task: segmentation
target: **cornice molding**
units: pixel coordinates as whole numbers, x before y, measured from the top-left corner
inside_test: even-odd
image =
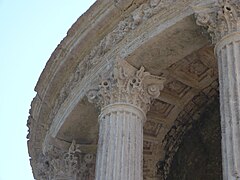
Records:
[[[125,18],[121,21],[119,23],[112,31],[101,40],[100,43],[93,47],[89,54],[83,58],[83,59],[78,65],[75,70],[70,77],[61,90],[59,96],[56,100],[52,111],[50,117],[51,119],[57,114],[60,107],[67,98],[71,90],[75,88],[78,84],[82,82],[86,76],[88,76],[96,66],[100,65],[104,55],[108,53],[111,49],[123,40],[128,34],[136,29],[136,28],[161,11],[167,11],[167,7],[174,1],[172,0],[149,0],[142,4]],[[112,65],[110,62],[109,64],[111,67]]]
[[[102,65],[107,63],[103,63],[104,57],[108,56],[110,50],[124,39],[129,34],[135,30],[142,24],[147,21],[160,12],[162,16],[167,16],[175,11],[176,6],[169,6],[174,1],[162,0],[150,0],[138,5],[137,9],[132,8],[132,13],[129,12],[125,18],[116,25],[114,29],[101,40],[96,42],[96,46],[92,48],[91,52],[82,59],[78,60],[78,64],[68,80],[64,84],[59,92],[59,96],[54,99],[53,105],[46,101],[46,99],[52,95],[45,92],[50,91],[43,88],[47,88],[52,89],[49,86],[51,76],[56,76],[56,72],[59,67],[59,63],[63,64],[68,59],[67,54],[71,52],[72,53],[71,58],[79,58],[79,54],[76,56],[77,49],[74,49],[73,45],[77,45],[77,41],[71,41],[71,43],[64,44],[69,41],[69,39],[79,37],[78,27],[80,27],[79,20],[74,27],[69,30],[68,35],[71,34],[71,38],[62,42],[54,52],[50,63],[48,63],[44,71],[46,71],[41,77],[39,82],[42,81],[36,89],[38,92],[37,98],[33,103],[32,109],[29,120],[28,125],[30,129],[29,139],[30,155],[32,159],[31,163],[34,170],[37,166],[36,165],[37,159],[43,145],[44,139],[55,117],[56,118],[63,114],[62,110],[66,107],[65,105],[74,98],[69,96],[70,92],[78,90],[80,86],[84,85],[83,88],[89,88],[86,84],[86,80],[94,70],[100,69],[103,70]],[[71,48],[67,50],[62,46]],[[79,93],[85,93],[85,89]],[[45,112],[46,109],[52,112]],[[51,69],[51,73],[46,73]],[[78,41],[83,40],[82,37]],[[32,118],[32,113],[35,114]],[[167,24],[168,27],[172,25]],[[51,68],[56,65],[54,69]],[[44,83],[44,87],[39,87],[43,85]],[[65,111],[64,115],[68,113]],[[171,13],[169,10],[171,7]],[[78,54],[80,49],[78,48]],[[90,82],[93,76],[92,74]],[[44,116],[38,117],[44,114]]]

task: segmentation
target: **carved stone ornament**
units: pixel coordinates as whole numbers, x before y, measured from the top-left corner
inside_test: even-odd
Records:
[[[71,180],[94,179],[95,171],[95,155],[91,154],[82,154],[79,148],[79,146],[74,140],[69,148],[68,152],[66,152],[54,146],[52,146],[44,156],[43,154],[39,157],[38,170],[37,174],[40,179],[59,180],[57,179],[66,180],[71,179]]]
[[[212,38],[212,42],[215,43],[222,39],[222,38],[228,34],[240,31],[240,1],[238,0],[220,0],[215,2],[213,2],[203,5],[198,5],[193,7],[193,8],[196,13],[196,22],[198,25],[206,27]]]
[[[160,94],[160,90],[162,90],[165,79],[161,77],[151,75],[149,72],[145,72],[143,66],[138,70],[129,64],[125,61],[119,61],[114,68],[112,76],[106,79],[102,80],[97,89],[90,90],[87,95],[90,102],[96,103],[100,107],[102,108],[110,104],[119,103],[124,103],[133,105],[141,109],[145,112],[149,110],[152,99],[158,97]]]
[[[50,115],[50,119],[53,119],[58,112],[61,106],[67,98],[72,89],[73,89],[87,76],[90,71],[94,67],[99,64],[102,58],[110,49],[116,45],[126,37],[128,33],[135,30],[138,27],[152,17],[160,12],[166,11],[167,12],[172,3],[176,2],[173,0],[145,0],[140,3],[138,8],[137,8],[128,16],[121,21],[119,23],[112,32],[111,32],[106,36],[93,48],[89,54],[84,57],[82,61],[80,61],[76,69],[72,74],[59,93],[59,95],[55,102],[53,109]],[[123,0],[114,0],[116,6],[124,9],[124,6],[129,6],[128,2],[131,1]],[[78,57],[73,57],[76,58]]]

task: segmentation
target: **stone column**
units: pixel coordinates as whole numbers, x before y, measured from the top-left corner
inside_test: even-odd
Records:
[[[143,125],[146,120],[146,114],[150,107],[151,100],[158,97],[163,86],[164,79],[159,77],[150,75],[149,73],[145,72],[143,66],[139,71],[124,61],[120,61],[122,62],[117,64],[113,71],[113,76],[101,82],[98,89],[89,91],[88,96],[89,100],[98,104],[101,109],[101,113],[99,116],[99,134],[96,169],[96,180],[142,180],[143,143]]]
[[[110,104],[103,109],[101,114],[99,118],[100,128],[97,159],[96,179],[108,180],[115,179],[124,179],[128,180],[133,179],[142,179],[142,152],[143,142],[142,144],[143,136],[143,122],[145,119],[145,114],[138,108],[134,106],[127,104],[123,103]]]
[[[215,53],[218,61],[219,79],[220,104],[221,118],[222,142],[222,153],[223,175],[223,180],[233,180],[240,179],[240,0],[222,0],[215,9],[218,10],[209,14],[203,13],[198,14],[197,19],[197,23],[204,26],[207,26],[214,43],[216,43],[215,49]]]
[[[240,123],[239,125],[240,117],[240,50],[240,33],[233,33],[222,39],[216,46],[216,52],[218,60],[219,78],[220,105],[221,115],[222,137],[222,158],[223,163],[224,179],[240,179]]]

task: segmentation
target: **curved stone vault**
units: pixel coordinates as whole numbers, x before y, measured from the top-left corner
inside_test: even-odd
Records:
[[[178,147],[178,149],[174,156],[167,179],[168,180],[173,180],[192,179],[193,177],[197,180],[208,179],[222,179],[222,170],[221,147],[221,132],[220,119],[219,104],[219,100],[217,97],[213,102],[208,105],[202,113],[201,111],[198,119],[194,119],[194,122],[191,123],[192,127],[182,137],[181,143]],[[171,155],[167,156],[171,158]]]
[[[116,1],[98,0],[86,13],[79,18],[53,53],[41,75],[35,89],[37,94],[32,103],[28,121],[29,133],[27,137],[31,164],[35,179],[57,179],[61,177],[67,179],[94,179],[95,175],[96,156],[99,136],[99,124],[98,117],[102,109],[90,103],[87,98],[89,90],[98,88],[99,83],[104,79],[112,78],[115,66],[119,62],[125,62],[131,69],[138,69],[142,67],[154,77],[160,77],[165,79],[164,85],[158,97],[151,101],[150,109],[147,113],[147,119],[143,127],[143,179],[165,179],[168,175],[175,155],[178,150],[184,136],[192,127],[209,105],[218,99],[218,72],[217,61],[214,54],[214,49],[206,30],[196,24],[195,11],[200,7],[208,7],[216,2],[212,1],[186,0],[182,1],[168,0],[122,0]]]

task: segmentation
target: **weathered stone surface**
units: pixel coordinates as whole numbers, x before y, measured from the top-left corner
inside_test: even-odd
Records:
[[[223,179],[240,179],[240,138],[239,115],[239,62],[240,54],[239,50],[240,44],[239,45],[240,35],[240,2],[236,0],[223,0],[216,3],[212,8],[211,6],[212,11],[207,11],[205,9],[197,13],[197,22],[199,25],[207,27],[212,36],[214,43],[217,43],[215,47],[215,52],[217,56],[218,62],[220,89],[221,118],[222,136],[223,174]]]
[[[66,180],[80,180],[84,179],[93,180],[95,176],[95,158],[96,158],[95,154],[90,154],[82,153],[80,149],[80,145],[76,144],[76,143],[74,140],[67,151],[63,149],[53,146],[46,151],[45,154],[41,154],[38,160],[38,169],[36,170],[37,176],[40,179],[44,179],[49,180],[47,179]]]
[[[165,150],[164,158],[157,163],[162,165],[158,167],[158,171],[157,173],[158,175],[164,177],[162,178],[167,178],[169,172],[172,164],[172,162],[176,152],[177,152],[182,141],[185,135],[193,126],[198,120],[199,122],[200,115],[206,111],[210,105],[216,98],[218,94],[216,90],[217,84],[218,83],[214,82],[213,83],[202,92],[201,92],[192,98],[192,100],[188,102],[184,108],[184,109],[185,110],[180,113],[168,132],[165,136],[163,140],[163,146]]]
[[[197,20],[197,24],[201,26],[205,26],[210,34],[212,38],[213,43],[215,43],[219,41],[225,36],[235,32],[239,32],[240,30],[239,20],[240,14],[240,10],[239,1],[237,0],[220,0],[218,1],[211,1],[207,2],[203,5],[201,5],[195,6],[196,16]]]
[[[222,171],[221,148],[221,132],[220,121],[219,100],[217,99],[210,104],[206,107],[206,110],[201,113],[199,119],[195,121],[192,125],[192,127],[184,136],[177,152],[174,156],[170,170],[167,180],[173,180],[194,179],[198,180],[209,179],[213,180],[222,179]]]
[[[229,3],[231,7],[237,8],[235,1],[224,1],[225,5],[221,8],[215,0],[208,1],[200,0],[169,1],[165,0],[99,0],[77,21],[69,31],[67,36],[56,49],[48,62],[40,78],[36,87],[37,94],[32,103],[28,123],[29,130],[28,139],[28,146],[35,179],[47,179],[44,173],[47,168],[51,166],[48,155],[49,149],[56,147],[65,153],[69,151],[70,144],[75,140],[82,154],[96,154],[97,149],[101,149],[99,159],[106,159],[107,155],[113,165],[112,157],[97,146],[108,147],[116,138],[115,130],[123,129],[127,132],[119,132],[119,137],[128,134],[122,139],[129,137],[126,144],[131,144],[131,137],[136,140],[143,136],[143,142],[130,147],[132,154],[139,147],[137,160],[132,164],[138,164],[138,170],[141,166],[138,162],[143,161],[143,173],[140,178],[153,180],[166,177],[174,156],[178,149],[187,130],[191,129],[193,124],[205,110],[206,106],[218,95],[218,70],[213,48],[207,36],[202,35],[202,28],[196,24],[210,27],[208,19],[205,23],[203,16],[197,16],[197,23],[193,15],[208,12],[210,18],[217,11],[222,8],[228,17],[238,17],[238,11],[228,11]],[[87,102],[86,96],[92,87],[97,87],[102,80],[114,74],[114,66],[119,59],[123,62],[130,64],[134,72],[143,66],[145,70],[154,76],[164,77],[166,81],[160,95],[155,94],[153,99],[146,93],[146,89],[142,87],[133,93],[126,92],[126,88],[114,88],[109,91],[108,86],[116,83],[113,78],[108,79],[101,84],[102,92],[97,96],[106,100],[98,101],[102,107],[118,102],[118,98],[137,107],[147,114],[146,117],[134,111],[131,115],[127,116],[122,112],[116,113],[121,107],[113,112],[102,114],[100,118],[112,119],[115,123],[108,123],[108,130],[104,129],[106,124],[97,121],[98,116],[104,108],[97,108]],[[234,56],[227,55],[231,59],[237,59],[237,52],[234,48],[239,43],[234,41],[235,45],[221,44],[217,45],[216,52],[221,61],[221,52],[225,52],[223,47],[227,45]],[[132,156],[118,154],[118,150],[110,148],[108,154],[115,154],[117,158],[125,157],[128,161]],[[134,77],[132,73],[127,78],[122,74],[117,77],[126,79],[120,82],[128,84],[132,82],[133,87],[136,82],[130,81],[129,77]],[[107,133],[111,134],[109,143],[100,143],[97,139],[104,139],[102,135]],[[141,125],[138,120],[126,121],[127,117],[137,117],[146,123]],[[233,87],[237,85],[230,81],[223,87],[230,88],[236,94]],[[109,167],[113,170],[101,177],[110,176],[116,172],[117,167]],[[137,127],[143,131],[134,134],[129,126]],[[126,125],[117,120],[118,115],[125,116]],[[143,81],[148,86],[152,83],[151,78]],[[236,112],[234,104],[230,104],[231,112]],[[92,161],[91,169],[101,161]],[[227,67],[228,73],[234,65],[229,63]],[[62,161],[60,157],[52,157],[57,161]],[[224,96],[220,96],[221,102],[225,102]],[[237,126],[237,118],[233,119],[233,123]],[[150,75],[141,70],[139,74]],[[226,111],[230,115],[237,116],[237,114]],[[154,91],[157,87],[153,86],[149,89]],[[127,108],[123,110],[127,112],[131,111]],[[226,76],[220,75],[220,80]],[[224,35],[231,31],[224,31]],[[162,174],[159,169],[165,170]],[[129,69],[125,67],[123,69],[128,71]],[[128,176],[131,180],[134,176]],[[231,96],[232,100],[237,99]],[[239,29],[234,27],[234,31]],[[131,101],[131,97],[136,99]]]
[[[240,110],[239,103],[239,92],[240,94],[239,85],[239,74],[240,70],[239,66],[240,52],[239,50],[240,46],[239,42],[240,38],[240,31],[237,33],[231,34],[227,37],[223,38],[216,47],[216,52],[218,57],[219,69],[220,94],[221,110],[221,115],[222,121],[221,125],[222,129],[222,147],[224,179],[240,179],[240,122],[239,117]]]
[[[101,81],[98,88],[94,90],[90,90],[88,93],[88,97],[89,101],[95,103],[101,108],[101,112],[99,116],[99,124],[100,122],[99,132],[98,149],[96,167],[96,179],[100,180],[113,179],[111,180],[123,179],[127,180],[138,179],[143,179],[142,172],[143,146],[143,125],[146,120],[146,113],[150,110],[151,101],[160,95],[160,90],[162,90],[165,79],[160,77],[151,75],[149,72],[145,72],[143,66],[138,70],[124,61],[119,61],[115,66],[112,75]]]

